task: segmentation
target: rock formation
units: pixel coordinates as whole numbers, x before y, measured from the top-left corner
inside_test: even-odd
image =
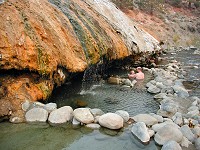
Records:
[[[1,98],[0,105],[0,116],[6,116],[16,114],[21,111],[21,103],[27,100],[30,101],[44,100],[50,95],[55,85],[58,86],[64,83],[67,78],[72,74],[76,72],[82,72],[91,65],[100,62],[104,57],[107,61],[121,59],[137,53],[144,53],[159,50],[158,41],[150,35],[138,27],[123,13],[113,4],[107,0],[48,0],[26,0],[16,1],[8,0],[0,4],[0,70],[2,73],[0,77],[0,94]]]

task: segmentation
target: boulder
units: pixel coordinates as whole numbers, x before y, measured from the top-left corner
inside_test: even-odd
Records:
[[[200,137],[200,126],[196,125],[192,130],[192,131],[196,137]]]
[[[166,97],[166,93],[158,93],[160,94],[156,94],[154,97],[154,99],[164,99]]]
[[[160,145],[162,145],[166,142],[170,140],[176,141],[176,142],[180,143],[183,137],[183,135],[179,129],[170,124],[168,124],[166,125],[160,129],[159,129],[157,133],[155,134],[154,139],[156,142],[157,143]]]
[[[119,111],[114,112],[123,118],[124,122],[127,122],[129,119],[129,113],[127,111],[121,110],[117,110]]]
[[[90,111],[94,117],[103,115],[104,113],[101,109],[95,108],[94,109],[90,109]]]
[[[190,144],[192,144],[184,135],[183,138],[181,142],[180,143],[181,146],[186,147],[188,148]]]
[[[148,128],[146,126],[144,122],[136,122],[138,123],[134,124],[131,130],[132,133],[140,140],[144,143],[149,142],[150,138],[150,136],[148,132]]]
[[[120,78],[116,77],[112,77],[108,78],[108,83],[113,84],[118,84],[116,85],[120,84],[121,80]]]
[[[99,124],[104,127],[111,129],[119,129],[123,127],[123,118],[117,114],[113,113],[107,113],[99,117]]]
[[[81,122],[80,122],[73,117],[72,124],[73,125],[75,126],[80,125]]]
[[[23,111],[27,111],[31,104],[27,99],[23,104],[22,102],[22,109]]]
[[[188,92],[183,86],[177,85],[175,85],[172,87],[175,92],[175,94],[176,92],[178,96],[182,98],[186,98],[189,97],[189,93]]]
[[[148,132],[150,137],[153,137],[155,135],[155,131],[154,130],[150,130],[149,128]]]
[[[162,123],[163,121],[163,117],[159,115],[152,113],[148,114],[157,119],[158,123]]]
[[[30,110],[26,112],[25,116],[25,120],[30,123],[44,123],[46,122],[48,117],[48,113],[45,109],[41,108],[34,108],[30,109]]]
[[[73,109],[69,106],[65,106],[63,107],[62,107],[58,109],[52,111],[49,116],[48,120],[51,125],[58,125],[63,124],[71,120],[73,116]]]
[[[56,109],[57,109],[57,104],[55,103],[49,103],[45,105],[44,108],[45,109],[50,113],[51,112]]]
[[[165,142],[162,148],[160,149],[163,150],[182,150],[182,149],[179,144],[175,141],[169,140],[171,141],[167,141],[166,144]]]
[[[160,89],[153,85],[152,85],[146,90],[150,93],[156,94],[159,93],[161,90]]]
[[[148,114],[139,114],[133,117],[133,119],[137,122],[143,122],[148,126],[150,126],[158,123],[158,120],[150,115]]]
[[[88,108],[78,108],[76,109],[75,109],[73,113],[75,118],[76,119],[81,122],[85,124],[88,124],[94,122],[94,117],[90,111],[90,109]]]
[[[158,124],[153,125],[152,128],[155,132],[157,132],[166,125],[170,125],[169,124],[178,129],[181,128],[179,126],[171,121],[168,121]]]
[[[91,123],[92,124],[87,124],[86,127],[93,129],[99,129],[101,126],[99,124]]]
[[[199,114],[199,110],[192,110],[194,111],[189,111],[186,115],[186,117],[191,118],[195,116],[198,116]]]
[[[176,112],[176,113],[172,118],[173,122],[180,126],[183,124],[183,118],[181,113],[180,112]]]
[[[134,86],[130,80],[129,79],[125,79],[124,81],[123,79],[123,84],[127,85],[128,86],[133,87]]]
[[[189,111],[199,110],[200,109],[196,106],[192,106],[187,109]]]
[[[183,125],[180,129],[180,130],[185,137],[191,142],[194,142],[195,137],[191,130],[190,129],[188,125]]]

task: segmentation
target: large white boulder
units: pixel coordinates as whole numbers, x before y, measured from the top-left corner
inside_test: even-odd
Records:
[[[77,120],[85,124],[88,124],[94,122],[94,117],[90,111],[90,109],[88,108],[79,108],[75,109],[73,113],[76,120]]]
[[[134,124],[131,130],[132,133],[139,139],[144,143],[149,142],[150,138],[149,131],[148,133],[148,128],[146,126],[144,122],[136,122],[138,123]]]
[[[137,122],[143,122],[148,126],[150,126],[158,123],[158,120],[150,115],[148,114],[139,114],[133,117],[133,119]]]
[[[166,142],[170,140],[176,141],[176,142],[180,143],[183,137],[183,135],[180,130],[173,126],[174,125],[168,124],[166,125],[159,130],[157,130],[159,131],[155,134],[154,139],[156,142],[157,143],[160,145],[162,145]]]
[[[71,120],[73,116],[73,109],[69,106],[66,106],[62,107],[51,112],[49,116],[48,120],[51,125],[56,125],[63,124]]]
[[[111,129],[119,129],[123,127],[123,118],[117,114],[113,113],[107,113],[99,117],[99,124],[104,127]]]
[[[30,109],[30,110],[26,112],[25,117],[26,121],[30,123],[45,123],[48,117],[48,113],[47,110],[46,110],[42,108],[34,108]]]

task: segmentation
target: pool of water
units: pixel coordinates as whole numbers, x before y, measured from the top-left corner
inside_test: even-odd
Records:
[[[155,112],[159,109],[159,104],[154,100],[152,94],[147,93],[145,86],[148,81],[151,80],[152,76],[145,72],[145,80],[137,83],[134,88],[128,88],[121,85],[112,85],[105,82],[107,81],[99,82],[87,82],[81,83],[80,81],[74,82],[69,85],[65,85],[57,89],[53,92],[52,96],[49,100],[49,102],[53,102],[57,103],[59,107],[67,105],[71,105],[74,109],[80,106],[76,103],[85,103],[86,107],[95,108],[99,108],[106,112],[114,112],[118,110],[126,110],[131,116],[141,113],[146,113]],[[121,70],[112,70],[112,74],[117,75],[121,77],[126,77],[128,72]]]
[[[137,150],[156,150],[158,149],[152,139],[148,145],[144,145],[137,140],[130,132],[129,129],[125,129],[122,131],[113,131],[106,129],[94,130],[84,127],[78,127],[74,128],[70,125],[66,125],[61,127],[50,127],[49,125],[43,126],[39,125],[17,124],[11,124],[7,122],[0,123],[0,149],[3,150],[128,150],[132,149]]]

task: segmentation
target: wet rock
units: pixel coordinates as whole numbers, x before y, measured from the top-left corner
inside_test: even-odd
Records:
[[[155,86],[153,85],[152,85],[146,90],[149,92],[155,94],[159,93],[161,90]]]
[[[195,50],[193,54],[198,55],[200,55],[200,50]]]
[[[127,111],[121,110],[117,110],[119,111],[114,112],[123,118],[124,122],[127,122],[129,119],[129,113]]]
[[[136,122],[138,123],[134,124],[131,130],[132,133],[139,139],[144,143],[149,142],[150,138],[150,136],[148,132],[148,130],[144,122]]]
[[[121,83],[121,79],[117,77],[111,77],[109,78],[108,79],[108,83],[113,84],[117,84],[117,85]]]
[[[93,129],[99,129],[101,126],[99,124],[91,123],[92,124],[87,124],[86,127]]]
[[[99,124],[104,127],[111,129],[119,129],[123,127],[123,118],[120,116],[114,113],[107,113],[99,117]]]
[[[77,107],[86,107],[88,105],[86,101],[81,100],[77,100],[74,102]]]
[[[171,141],[167,141],[166,144],[165,142],[161,150],[182,150],[182,149],[179,144],[175,141],[169,140]]]
[[[180,130],[173,126],[174,125],[168,124],[166,125],[160,129],[159,129],[157,133],[155,134],[154,139],[156,142],[157,143],[160,145],[162,145],[166,142],[170,140],[176,141],[176,142],[180,143],[183,137],[183,135]]]
[[[185,137],[191,142],[193,143],[195,138],[194,134],[193,134],[188,125],[183,125],[180,129],[180,130]]]
[[[123,81],[123,85],[124,84],[128,86],[133,87],[134,86],[132,82],[128,79],[126,79]]]
[[[77,126],[75,125],[80,125],[82,123],[80,122],[73,117],[72,124],[72,125]]]
[[[91,113],[89,108],[78,108],[76,109],[75,109],[73,113],[75,118],[79,121],[83,123],[88,124],[94,122],[94,118],[92,114],[93,113]]]
[[[54,126],[54,125],[58,125],[63,124],[71,120],[73,116],[73,109],[69,106],[64,106],[60,108],[52,111],[49,116],[48,120],[50,124]]]
[[[104,113],[101,109],[95,108],[94,109],[90,109],[90,111],[94,117],[103,115]]]
[[[25,116],[26,122],[33,123],[45,123],[48,117],[48,113],[45,109],[41,108],[34,108],[30,109],[30,110],[26,112]]]
[[[150,126],[158,123],[158,120],[150,115],[148,114],[140,114],[133,117],[133,119],[137,122],[143,122],[148,126]]]
[[[165,84],[164,86],[162,82],[157,82],[156,85],[156,87],[161,88],[159,89],[165,88]]]
[[[151,86],[156,84],[156,81],[154,80],[152,80],[146,84],[146,87],[149,88]]]
[[[51,112],[56,109],[57,109],[57,104],[55,103],[49,103],[45,105],[44,108],[45,109],[50,113]]]

